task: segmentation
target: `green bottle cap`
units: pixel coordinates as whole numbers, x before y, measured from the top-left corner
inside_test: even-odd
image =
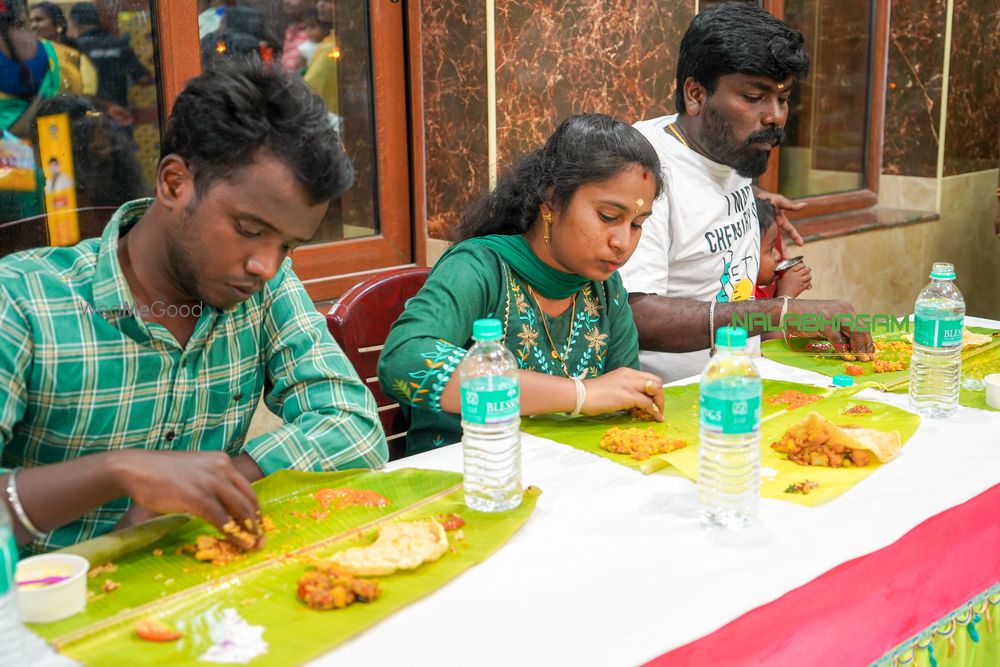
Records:
[[[733,327],[732,326],[719,328],[716,333],[716,347],[725,348],[736,349],[745,347],[747,339],[747,330],[740,327]]]
[[[953,280],[957,277],[952,263],[945,263],[934,263],[932,266],[932,270],[930,276],[933,279],[948,280]]]
[[[833,376],[832,381],[833,385],[839,387],[849,387],[854,386],[855,382],[853,377],[848,375],[841,374]]]
[[[502,339],[503,330],[501,322],[499,320],[491,318],[486,318],[474,321],[472,335],[473,340],[480,341],[490,341]]]

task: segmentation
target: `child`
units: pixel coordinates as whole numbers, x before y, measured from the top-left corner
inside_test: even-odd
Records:
[[[757,291],[756,298],[769,298],[769,286],[776,284],[773,297],[787,296],[796,297],[806,290],[811,289],[811,272],[804,262],[797,264],[778,276],[774,272],[775,267],[782,259],[780,250],[775,247],[779,235],[778,227],[775,223],[775,209],[769,201],[757,198],[756,202],[761,240],[760,265],[757,280]]]
[[[303,21],[308,39],[297,46],[299,57],[297,64],[297,72],[305,70],[323,41],[330,33],[332,29],[332,24],[320,20],[316,9],[309,9],[303,16]]]

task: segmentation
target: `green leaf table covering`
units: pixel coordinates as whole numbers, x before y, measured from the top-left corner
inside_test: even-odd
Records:
[[[803,348],[815,339],[793,338],[787,344],[782,340],[771,340],[763,342],[761,348],[763,357],[785,365],[822,374],[831,377],[845,372],[845,364],[852,363],[862,367],[864,374],[856,379],[860,382],[872,382],[883,391],[902,392],[908,391],[909,370],[881,373],[875,373],[872,362],[846,362],[837,355],[812,353]],[[981,382],[982,378],[991,373],[1000,373],[1000,338],[992,342],[963,351],[963,385],[960,391],[960,404],[969,407],[994,411],[985,403],[985,390]],[[875,334],[876,341],[890,342],[902,340],[903,331],[886,334]],[[998,333],[997,329],[969,326],[971,332],[994,336]],[[882,357],[895,360],[896,356],[889,353]],[[907,354],[900,357],[910,360]]]
[[[876,401],[855,399],[853,395],[868,385],[837,390],[785,381],[764,380],[761,437],[762,461],[761,496],[807,505],[816,505],[840,495],[872,473],[881,465],[876,461],[863,468],[829,468],[797,465],[769,447],[792,425],[814,410],[837,424],[849,423],[886,431],[898,431],[904,444],[912,435],[921,421],[916,414]],[[619,413],[601,417],[575,418],[548,416],[522,420],[522,429],[526,432],[604,457],[647,474],[669,467],[693,480],[697,480],[698,436],[698,384],[664,387],[666,421],[662,423],[647,422]],[[600,448],[600,440],[605,431],[613,426],[648,428],[688,442],[686,447],[638,462],[626,455],[608,452]],[[773,405],[767,400],[789,390],[824,396],[821,400],[789,411],[785,405]],[[785,493],[789,485],[806,480],[816,482],[820,486],[807,494]],[[862,402],[872,410],[870,415],[844,416],[843,410]]]
[[[473,511],[463,505],[462,474],[441,471],[404,469],[392,472],[350,471],[331,473],[280,472],[255,483],[262,510],[275,524],[263,549],[222,566],[196,561],[191,555],[178,553],[178,547],[194,542],[198,534],[217,534],[213,527],[194,519],[155,542],[115,560],[118,570],[88,579],[88,589],[97,595],[82,613],[52,624],[28,626],[60,652],[87,665],[134,667],[138,665],[214,664],[198,660],[213,643],[212,633],[227,609],[234,609],[249,625],[262,626],[268,651],[247,664],[256,665],[298,665],[319,655],[439,587],[473,565],[486,559],[521,527],[533,511],[540,490],[529,486],[519,509],[492,515]],[[415,571],[380,577],[382,597],[370,603],[356,603],[342,610],[313,611],[296,598],[297,579],[309,569],[304,558],[323,557],[341,549],[369,542],[381,522],[427,518],[444,513],[457,513],[465,520],[464,539],[456,539],[456,532],[449,532],[449,551],[437,561],[425,564]],[[374,490],[392,501],[386,508],[349,507],[339,510],[330,507],[326,518],[313,518],[309,513],[319,508],[313,494],[323,487],[345,487]],[[154,617],[185,633],[182,640],[157,644],[139,639],[133,631],[136,621]],[[100,592],[106,578],[120,584],[120,588],[107,593]]]

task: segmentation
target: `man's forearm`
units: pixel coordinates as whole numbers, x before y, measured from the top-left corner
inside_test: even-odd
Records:
[[[675,353],[702,350],[710,347],[709,322],[710,303],[681,298],[644,294],[629,294],[629,300],[638,332],[640,349]],[[770,316],[770,321],[777,322],[780,317],[783,299],[762,299],[715,304],[714,325],[716,329],[731,325],[733,318],[752,313],[763,313]],[[763,323],[754,322],[749,331],[750,336],[760,335],[764,329]]]
[[[18,495],[25,513],[39,531],[49,532],[124,494],[115,463],[115,452],[88,455],[64,462],[19,470],[16,479]],[[16,541],[19,546],[29,543],[35,537],[19,521],[8,501],[6,491],[9,475],[1,475],[0,482],[3,498],[13,518]]]

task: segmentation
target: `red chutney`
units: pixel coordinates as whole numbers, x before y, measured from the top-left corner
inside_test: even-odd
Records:
[[[463,527],[465,524],[464,518],[456,514],[450,513],[437,516],[437,521],[443,526],[446,531],[456,530]]]
[[[390,504],[389,498],[370,490],[346,488],[324,488],[317,491],[315,495],[320,506],[325,509],[334,503],[338,510],[350,506],[377,507],[384,507]]]

